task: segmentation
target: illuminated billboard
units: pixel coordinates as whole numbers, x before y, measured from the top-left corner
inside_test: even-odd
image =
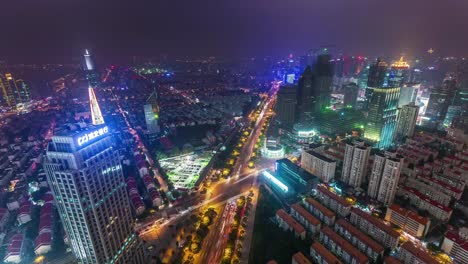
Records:
[[[105,136],[108,132],[109,131],[107,126],[105,126],[100,128],[87,132],[76,139],[77,143],[78,146],[80,147],[93,140],[102,137],[104,134]]]
[[[288,192],[288,187],[276,178],[268,171],[264,171],[263,174],[264,176],[278,187],[284,192]]]

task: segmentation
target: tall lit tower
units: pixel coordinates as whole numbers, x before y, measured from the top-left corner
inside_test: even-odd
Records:
[[[133,220],[118,151],[115,147],[109,129],[106,125],[92,126],[71,126],[57,131],[48,145],[45,162],[45,166],[48,182],[58,206],[58,211],[71,245],[72,250],[77,259],[78,263],[90,264],[113,263],[144,263],[144,256],[139,239],[132,230]]]
[[[102,114],[100,108],[98,101],[93,88],[91,87],[88,88],[89,97],[90,109],[92,120],[92,124],[95,125],[99,125],[104,124],[104,119]]]
[[[158,123],[159,115],[159,108],[157,100],[157,93],[155,89],[151,94],[147,100],[145,105],[144,106],[144,111],[146,124],[147,126],[148,134],[152,135],[157,134],[161,131],[160,130]]]
[[[99,76],[96,70],[96,68],[91,54],[86,48],[84,56],[84,69],[86,76],[86,78],[92,87],[96,87],[99,83]]]
[[[375,143],[375,147],[382,148],[386,148],[392,145],[397,121],[397,117],[398,103],[400,95],[400,87],[396,87],[390,86],[386,77],[387,68],[387,64],[381,60],[377,60],[375,64],[371,66],[369,70],[368,85],[366,91],[368,116],[366,130],[364,135],[366,139]]]
[[[84,54],[86,70],[91,71],[95,70],[94,62],[93,61],[91,55],[87,49],[86,49]]]
[[[30,101],[30,92],[28,87],[25,82],[21,79],[15,80],[11,73],[6,73],[3,79],[0,75],[0,88],[2,92],[3,97],[3,101],[10,107],[15,108],[17,104],[25,103]]]
[[[10,107],[15,107],[16,105],[16,100],[14,94],[14,87],[11,86],[12,82],[11,81],[12,78],[10,74],[10,76],[6,75],[5,78],[1,78],[4,76],[0,76],[0,88],[2,89],[3,101]]]
[[[401,57],[400,60],[395,62],[391,64],[389,78],[388,82],[388,86],[393,87],[402,87],[404,83],[408,81],[410,65],[405,61],[403,57]]]

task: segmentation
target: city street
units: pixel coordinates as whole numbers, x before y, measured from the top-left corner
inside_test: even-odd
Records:
[[[220,263],[224,249],[225,249],[230,228],[235,209],[225,205],[235,200],[242,195],[248,195],[251,190],[257,195],[256,177],[266,169],[273,167],[273,161],[269,160],[261,160],[255,169],[251,169],[247,166],[262,129],[267,117],[271,114],[270,110],[274,101],[274,96],[280,84],[274,82],[270,94],[266,100],[262,109],[250,134],[240,152],[240,158],[233,168],[231,176],[227,179],[212,183],[203,196],[197,193],[195,197],[185,200],[183,207],[179,207],[179,213],[175,215],[171,215],[161,223],[151,224],[151,222],[158,222],[153,219],[148,222],[149,226],[140,232],[140,237],[150,243],[157,245],[157,241],[161,240],[161,234],[167,234],[170,227],[189,218],[189,216],[195,212],[201,212],[206,209],[212,207],[219,214],[211,226],[208,235],[204,240],[201,250],[194,258],[194,263],[204,264],[205,263]],[[245,263],[248,259],[248,254],[255,213],[254,208],[248,218],[248,222],[247,233],[244,239],[242,248],[243,256],[241,260]],[[171,247],[171,243],[163,242],[161,246],[156,246],[158,250],[165,247]],[[125,116],[125,112],[119,107],[121,113]],[[168,250],[168,255],[173,255],[172,251]]]

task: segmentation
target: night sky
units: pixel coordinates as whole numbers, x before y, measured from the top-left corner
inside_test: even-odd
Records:
[[[53,0],[4,0],[1,6],[0,59],[16,62],[66,62],[86,48],[90,48],[101,56],[116,60],[133,55],[156,56],[163,53],[175,58],[186,56],[216,56],[229,57],[263,55],[277,56],[291,53],[303,54],[306,50],[323,45],[332,45],[348,54],[381,55],[397,55],[404,51],[407,55],[419,55],[432,47],[442,55],[468,55],[468,0],[245,0]]]

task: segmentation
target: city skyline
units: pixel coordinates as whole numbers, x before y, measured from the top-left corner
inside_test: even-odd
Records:
[[[465,2],[454,0],[430,4],[426,1],[338,0],[324,2],[308,0],[232,2],[209,0],[179,2],[77,1],[49,0],[40,4],[21,1],[6,4],[0,22],[21,21],[13,27],[5,27],[6,41],[0,42],[0,247],[0,264],[34,263],[39,264],[173,264],[282,264],[343,263],[366,264],[468,264],[468,61],[465,56],[468,39],[459,26],[467,26]]]

